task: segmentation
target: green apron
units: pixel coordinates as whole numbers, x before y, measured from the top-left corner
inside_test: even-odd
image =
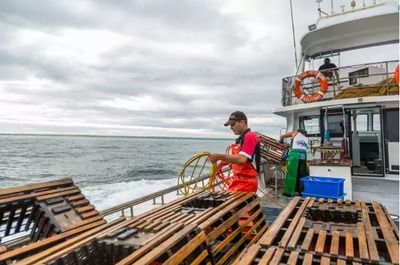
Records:
[[[285,180],[283,193],[286,195],[293,196],[297,195],[296,194],[296,187],[298,179],[298,174],[299,160],[302,159],[306,160],[307,158],[306,152],[304,150],[294,149],[290,149],[289,154]],[[306,170],[308,173],[308,168]]]

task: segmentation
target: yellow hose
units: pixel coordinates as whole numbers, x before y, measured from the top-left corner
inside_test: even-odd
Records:
[[[182,185],[179,192],[186,196],[200,189],[208,190],[214,185],[216,172],[217,172],[217,168],[216,164],[211,163],[208,159],[209,152],[204,152],[197,154],[192,157],[186,161],[181,170],[178,177],[178,186]],[[197,186],[201,178],[204,176],[203,171],[207,164],[211,164],[208,174],[208,178],[206,179],[207,183],[205,184],[203,183],[203,188],[198,188]],[[194,167],[192,171],[189,178],[184,174],[189,170],[186,170],[190,167]],[[200,167],[199,173],[195,171]],[[202,159],[204,159],[204,163],[200,163]]]

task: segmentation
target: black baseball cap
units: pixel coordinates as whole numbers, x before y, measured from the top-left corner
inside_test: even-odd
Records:
[[[234,111],[236,112],[233,112],[230,116],[228,120],[224,125],[224,126],[233,125],[234,123],[234,122],[243,120],[246,121],[247,121],[247,117],[243,112],[239,111]]]

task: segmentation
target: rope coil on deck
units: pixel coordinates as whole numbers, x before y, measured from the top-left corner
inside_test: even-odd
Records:
[[[217,171],[217,165],[210,162],[208,159],[209,152],[203,152],[195,155],[186,161],[179,174],[178,179],[178,186],[183,185],[179,190],[180,193],[186,196],[198,190],[205,189],[211,189],[215,182],[215,178]],[[209,171],[207,176],[205,178],[206,183],[203,182],[203,187],[198,187],[199,180],[204,176],[203,171],[204,173],[206,167],[209,167]],[[189,171],[191,168],[191,172]],[[189,174],[185,174],[189,172]]]

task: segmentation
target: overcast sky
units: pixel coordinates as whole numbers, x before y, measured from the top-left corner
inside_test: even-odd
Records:
[[[242,110],[248,114],[251,129],[275,136],[285,124],[285,120],[272,114],[273,109],[280,106],[281,94],[281,78],[294,74],[294,59],[290,17],[289,0],[226,0],[185,0],[94,1],[46,0],[24,1],[0,1],[0,129],[2,133],[42,133],[213,137],[231,137],[231,131],[223,126],[231,111]],[[294,1],[297,41],[302,36],[308,24],[314,23],[317,17],[315,0]],[[329,6],[331,1],[324,1],[322,5]]]

